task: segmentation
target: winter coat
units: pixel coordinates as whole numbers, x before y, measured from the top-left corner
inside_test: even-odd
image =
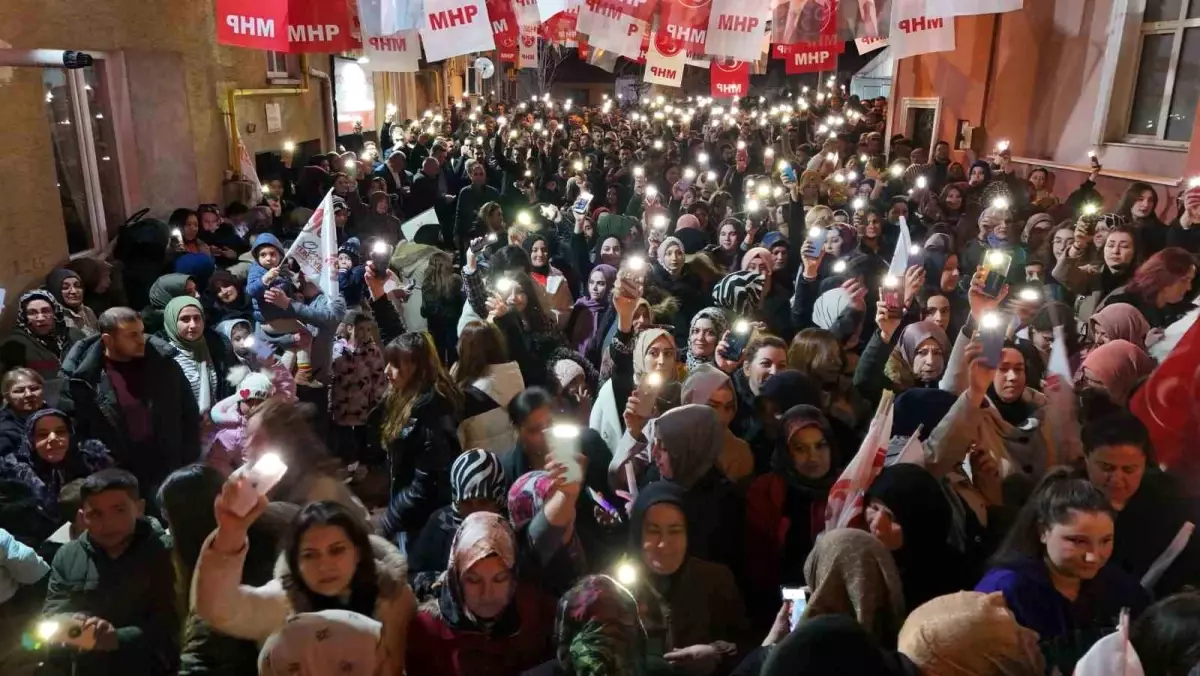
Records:
[[[488,365],[483,376],[470,383],[465,389],[466,402],[463,419],[458,428],[458,436],[461,448],[466,449],[480,448],[499,454],[512,448],[516,441],[516,433],[508,416],[507,410],[508,402],[526,387],[518,363],[512,361],[507,363]]]
[[[72,652],[80,674],[174,674],[179,660],[179,615],[175,606],[174,573],[169,538],[149,519],[141,518],[137,521],[131,543],[117,559],[112,559],[85,534],[62,547],[54,557],[43,615],[80,613],[105,619],[116,628],[118,650],[111,652],[96,651]],[[67,651],[52,651],[45,674],[73,674]]]
[[[419,395],[413,406],[409,419],[396,438],[387,442],[391,498],[382,524],[383,532],[390,535],[403,531],[417,536],[421,528],[436,509],[450,503],[449,467],[461,451],[458,436],[458,421],[450,402],[435,391],[431,390]],[[376,409],[375,422],[381,424],[387,404],[386,400]]]
[[[782,474],[771,472],[755,478],[746,495],[743,561],[751,601],[756,617],[768,616],[777,604],[779,586],[804,586],[803,565],[817,538],[824,529],[827,492],[818,490],[805,491],[789,488],[787,480]]]
[[[385,364],[379,345],[373,342],[357,348],[352,347],[346,339],[335,340],[333,349],[332,378],[329,398],[332,423],[341,426],[358,426],[366,424],[371,413],[380,402],[386,387]]]
[[[47,381],[56,377],[60,368],[60,361],[65,354],[59,354],[31,335],[20,329],[14,329],[0,345],[0,374],[18,367],[26,367],[35,371]],[[83,335],[74,329],[68,329],[68,350]]]
[[[2,406],[0,410],[0,459],[17,452],[24,443],[25,429],[28,416],[21,416],[8,406]]]
[[[171,345],[154,337],[148,337],[144,356],[138,361],[145,374],[145,403],[149,408],[152,439],[138,446],[129,440],[123,414],[109,376],[100,336],[93,336],[75,344],[64,359],[61,373],[67,384],[60,407],[71,416],[77,437],[98,440],[108,448],[118,466],[128,470],[137,476],[143,495],[153,495],[162,481],[171,472],[200,458],[200,415],[189,384],[181,369],[170,356]]]
[[[449,254],[434,246],[402,241],[393,254],[390,265],[403,280],[410,280],[415,283],[409,298],[405,303],[402,310],[404,322],[410,331],[422,331],[428,329],[428,321],[422,310],[426,300],[425,282],[431,259],[435,257],[448,257]]]
[[[42,515],[59,523],[59,495],[63,486],[72,481],[85,478],[95,472],[112,466],[113,462],[108,450],[99,441],[87,440],[78,443],[73,438],[66,455],[59,463],[51,465],[42,460],[28,441],[13,454],[0,458],[0,481],[18,482],[26,486],[40,508]]]
[[[275,567],[275,579],[258,588],[240,584],[248,546],[233,554],[225,554],[213,549],[211,534],[203,547],[192,582],[191,603],[198,615],[218,630],[231,636],[254,641],[260,645],[283,625],[292,614],[314,611],[312,598],[297,588],[285,558],[281,555]],[[385,653],[381,674],[400,676],[405,673],[405,646],[410,622],[416,610],[415,598],[407,582],[407,567],[405,557],[382,538],[370,536],[376,566],[378,591],[373,618],[382,623],[380,646]]]

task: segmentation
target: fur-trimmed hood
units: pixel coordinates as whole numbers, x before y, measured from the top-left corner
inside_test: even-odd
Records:
[[[379,602],[396,599],[402,596],[408,588],[406,557],[393,545],[383,538],[373,534],[369,536],[376,567],[379,596]],[[281,552],[278,557],[274,569],[274,577],[279,580],[295,613],[311,612],[312,608],[311,600],[297,588],[286,559],[285,553]]]

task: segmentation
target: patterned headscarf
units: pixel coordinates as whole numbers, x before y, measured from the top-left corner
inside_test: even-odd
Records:
[[[437,599],[437,612],[448,626],[456,630],[479,631],[482,623],[488,625],[494,636],[508,636],[519,630],[520,619],[516,614],[511,599],[507,610],[499,617],[483,623],[473,616],[467,607],[463,596],[461,577],[477,563],[492,556],[498,557],[507,569],[515,574],[517,559],[516,537],[510,523],[501,516],[490,512],[475,512],[464,518],[452,541],[448,564]],[[511,593],[515,595],[516,583],[511,585]]]
[[[16,328],[31,337],[61,358],[68,345],[69,340],[64,309],[51,292],[43,289],[36,289],[25,293],[19,298],[19,306],[20,310],[16,322]],[[54,317],[54,325],[49,335],[40,335],[34,332],[30,326],[26,315],[26,311],[28,303],[35,300],[42,300],[50,304]]]
[[[727,274],[715,286],[712,293],[713,300],[718,307],[731,311],[739,315],[751,315],[757,310],[762,298],[764,286],[764,278],[761,273],[741,270]]]
[[[558,665],[566,676],[639,676],[645,672],[643,644],[645,640],[645,632],[639,616],[637,603],[631,593],[610,577],[602,575],[592,575],[582,579],[563,595],[558,605],[555,629]]]
[[[830,330],[844,311],[850,307],[852,296],[847,290],[839,286],[823,293],[817,298],[813,308],[813,320],[815,325],[824,330]]]
[[[802,618],[833,614],[844,614],[856,618],[861,626],[877,640],[888,644],[897,633],[905,617],[903,589],[898,569],[891,554],[877,538],[865,531],[854,529],[836,529],[820,535],[804,566],[804,575],[813,589]]]
[[[483,449],[472,449],[464,452],[455,459],[451,467],[450,477],[451,500],[453,515],[453,521],[456,525],[461,523],[462,518],[458,511],[458,504],[463,501],[479,499],[489,499],[501,506],[504,494],[504,479],[500,461],[496,455]]]
[[[514,530],[520,530],[534,518],[541,510],[554,490],[554,481],[550,474],[544,471],[538,470],[526,473],[516,480],[508,492],[508,510]]]
[[[376,673],[380,658],[378,653],[382,624],[374,619],[349,611],[339,609],[294,615],[264,643],[258,660],[259,674],[263,676],[327,676],[333,674],[349,676],[371,676]]]
[[[701,310],[692,318],[689,328],[689,337],[698,320],[708,320],[712,322],[715,333],[719,342],[727,329],[728,325],[724,311],[716,307],[709,307]],[[686,352],[686,364],[689,372],[703,363],[710,363],[714,361],[714,356],[703,358],[696,356],[691,352],[690,340]]]

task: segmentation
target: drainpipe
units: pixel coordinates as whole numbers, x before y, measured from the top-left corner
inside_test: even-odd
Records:
[[[240,171],[238,143],[239,133],[238,118],[236,108],[237,99],[247,97],[267,97],[301,95],[308,93],[311,88],[311,77],[322,81],[322,109],[324,133],[332,142],[336,140],[336,131],[332,121],[332,88],[329,74],[310,67],[308,55],[300,55],[301,85],[297,87],[230,89],[227,94],[227,103],[229,122],[229,167],[234,172]]]

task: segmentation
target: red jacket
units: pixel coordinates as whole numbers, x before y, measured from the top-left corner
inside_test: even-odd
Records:
[[[492,638],[480,632],[456,630],[448,626],[436,612],[423,608],[409,625],[406,670],[407,676],[516,676],[553,658],[552,634],[554,626],[555,602],[538,588],[520,583],[515,598],[520,619],[520,629],[516,634],[502,638]]]
[[[778,590],[782,576],[782,565],[787,534],[792,525],[790,516],[786,513],[787,493],[787,482],[779,473],[772,472],[756,478],[749,488],[746,499],[746,524],[744,554],[744,568],[755,589],[761,592]],[[813,540],[824,529],[826,500],[822,499],[812,501],[808,511],[810,532]]]

